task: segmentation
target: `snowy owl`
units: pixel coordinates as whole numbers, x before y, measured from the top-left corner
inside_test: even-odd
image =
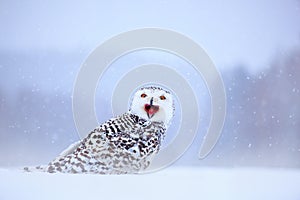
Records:
[[[60,172],[65,173],[83,173],[106,174],[117,174],[136,173],[148,167],[152,159],[159,151],[167,129],[171,121],[174,114],[174,103],[172,94],[168,91],[159,87],[150,86],[141,88],[135,92],[128,112],[122,115],[107,121],[90,132],[86,138],[73,144],[47,165],[33,168],[23,168],[27,171],[42,171],[52,173]]]

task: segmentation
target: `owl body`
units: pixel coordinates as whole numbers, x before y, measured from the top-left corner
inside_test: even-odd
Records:
[[[146,169],[150,163],[152,156],[158,152],[166,129],[162,122],[153,122],[140,118],[136,115],[130,113],[126,113],[104,123],[100,126],[96,128],[83,140],[75,147],[70,147],[75,149],[65,155],[63,154],[50,163],[45,169],[46,172],[55,173],[53,172],[76,173],[88,173],[111,174],[115,174],[136,173],[141,170]]]
[[[158,153],[167,128],[174,113],[174,108],[172,96],[169,92],[157,87],[142,88],[135,93],[129,110],[127,113],[107,121],[90,132],[86,138],[72,145],[46,166],[40,166],[33,169],[25,168],[26,171],[40,171],[52,173],[60,172],[65,173],[83,173],[106,174],[119,174],[136,173],[147,168],[151,162],[154,156]]]

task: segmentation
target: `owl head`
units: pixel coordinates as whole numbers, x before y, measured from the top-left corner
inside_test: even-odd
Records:
[[[137,115],[142,118],[152,121],[159,122],[164,122],[165,125],[168,126],[174,114],[174,102],[172,94],[168,91],[159,87],[155,87],[151,86],[152,87],[145,87],[141,88],[138,90],[136,92],[133,96],[132,102],[130,108],[130,112]]]

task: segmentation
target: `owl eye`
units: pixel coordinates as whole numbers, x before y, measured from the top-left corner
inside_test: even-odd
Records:
[[[141,93],[141,98],[143,98],[147,97],[147,96],[144,92],[142,95]]]
[[[163,95],[161,95],[160,98],[161,100],[165,100],[167,98]]]

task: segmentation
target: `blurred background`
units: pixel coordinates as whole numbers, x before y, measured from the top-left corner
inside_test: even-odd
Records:
[[[174,164],[178,166],[213,167],[263,167],[300,168],[300,9],[300,0],[274,0],[239,2],[233,0],[225,1],[171,1],[167,0],[149,1],[81,1],[0,1],[0,167],[14,167],[46,163],[52,159],[71,143],[79,139],[73,119],[72,108],[72,97],[73,85],[80,67],[91,51],[103,42],[116,34],[134,29],[146,27],[154,27],[170,29],[186,35],[203,47],[214,62],[224,80],[227,96],[227,115],[222,135],[213,151],[203,161],[197,158],[203,135],[199,134],[186,154]],[[165,62],[165,55],[150,55],[146,52],[137,56],[124,56],[122,63],[128,66],[155,58],[157,62]],[[206,113],[210,105],[208,100],[203,100],[200,108],[207,104]],[[114,73],[106,73],[104,79],[111,80]],[[102,116],[109,116],[109,111],[98,110]],[[169,65],[175,65],[176,59],[169,59]],[[204,116],[202,121],[206,122],[209,117]],[[196,82],[202,78],[193,76]],[[207,93],[203,92],[203,98],[207,98]],[[111,86],[117,84],[111,81]]]

